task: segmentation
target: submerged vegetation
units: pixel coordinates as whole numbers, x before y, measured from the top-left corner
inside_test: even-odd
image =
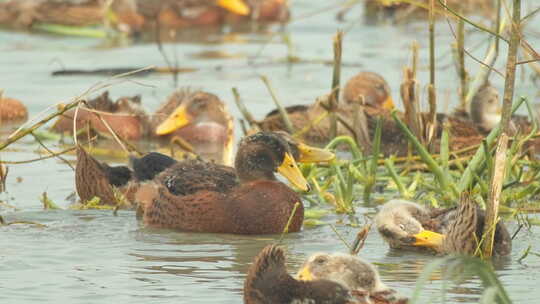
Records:
[[[499,221],[517,221],[518,227],[512,238],[524,227],[539,224],[527,216],[540,211],[540,164],[536,154],[540,146],[537,108],[532,97],[513,97],[517,66],[538,63],[540,56],[523,36],[522,25],[530,15],[522,17],[520,0],[506,1],[479,1],[481,6],[489,2],[489,12],[495,12],[492,27],[478,24],[464,15],[467,7],[455,9],[456,1],[366,1],[384,11],[406,9],[406,16],[421,8],[427,12],[429,51],[429,81],[423,101],[418,79],[418,46],[413,42],[411,66],[404,69],[400,90],[404,111],[394,109],[384,78],[377,94],[385,96],[374,102],[362,89],[349,99],[341,86],[342,53],[346,32],[338,31],[331,43],[334,53],[330,91],[311,105],[284,107],[268,76],[260,76],[277,108],[260,121],[255,119],[237,89],[232,89],[242,116],[241,125],[245,135],[234,168],[219,165],[232,165],[233,121],[218,96],[200,91],[178,90],[156,113],[148,114],[140,108],[138,97],[110,100],[107,92],[91,100],[95,95],[142,72],[157,71],[155,66],[118,74],[93,86],[67,103],[51,106],[0,141],[0,152],[5,152],[21,139],[32,137],[46,156],[24,161],[7,161],[0,158],[0,193],[6,192],[6,178],[18,164],[57,158],[75,171],[76,188],[80,201],[70,207],[77,210],[96,209],[116,212],[120,209],[137,209],[137,215],[147,226],[200,232],[255,233],[281,233],[295,232],[313,226],[326,225],[325,217],[329,214],[357,215],[358,207],[378,207],[393,198],[415,201],[432,210],[459,208],[467,202],[486,210],[481,220],[474,219],[474,230],[484,232],[475,242],[475,252],[434,250],[451,255],[436,259],[423,270],[408,303],[420,303],[422,288],[436,271],[443,269],[445,279],[463,280],[473,276],[479,278],[484,288],[480,299],[482,303],[511,303],[511,297],[499,280],[490,263]],[[437,91],[435,17],[446,18],[455,35],[454,62],[460,82],[459,106],[451,116],[438,113],[441,98]],[[505,79],[502,108],[496,107],[497,121],[490,127],[475,125],[471,104],[480,90],[489,87],[489,76],[500,73]],[[258,257],[245,285],[246,289],[256,289],[272,280],[259,274],[273,267],[286,274],[283,250],[269,246]],[[485,59],[474,58],[482,67],[474,78],[468,74],[464,59],[470,57],[464,45],[466,24],[488,35],[491,42]],[[138,159],[157,146],[177,159],[212,160],[203,166],[176,166],[176,161],[157,168],[157,161],[142,170],[135,168]],[[51,24],[37,20],[30,24],[31,28],[71,35],[107,36],[100,29],[74,28],[69,25]],[[341,224],[363,228],[350,250],[356,254],[360,251],[373,220],[368,214],[362,223],[356,216],[342,217]],[[388,300],[386,290],[354,288],[361,293],[357,297],[378,303],[404,303],[402,299]],[[59,139],[42,128],[56,119],[55,128],[71,134],[72,138],[61,137],[63,151],[55,152],[45,145]],[[130,159],[131,167],[111,167],[93,158],[100,154]],[[311,141],[338,155],[317,160],[306,154],[311,148],[303,141]],[[121,18],[110,11],[110,0],[104,15],[97,17],[106,25],[121,31]],[[494,68],[502,43],[508,44],[505,74]],[[286,286],[317,286],[316,281],[325,277],[310,277],[314,284],[287,276]],[[206,157],[203,150],[209,142],[218,143],[220,151],[218,158]],[[45,210],[62,209],[44,193],[40,199]],[[205,202],[205,207],[171,208],[184,203],[190,194],[190,202]],[[297,192],[275,180],[274,172],[278,172],[289,180]],[[149,141],[163,141],[149,148],[132,143],[143,137]],[[0,225],[24,224],[47,227],[30,221],[7,222],[0,216]],[[93,147],[104,136],[115,148]],[[266,154],[250,154],[258,147],[250,141],[260,140]],[[68,153],[77,154],[77,166],[62,157]],[[238,209],[232,215],[222,210],[225,203]],[[290,135],[264,133],[252,135],[260,131],[287,131]],[[171,65],[166,70],[177,75],[180,69]],[[175,166],[183,170],[179,179],[172,170]],[[142,24],[130,24],[130,34]],[[145,179],[136,175],[142,172],[152,175]],[[178,131],[187,126],[194,129],[184,133]],[[115,184],[110,176],[123,179]],[[123,133],[131,121],[135,126]],[[518,111],[527,113],[526,117],[517,116]],[[275,203],[276,210],[264,209]],[[211,130],[197,126],[200,121]],[[273,137],[279,144],[268,144]],[[181,158],[173,152],[181,149]],[[532,252],[529,247],[522,259]],[[427,110],[421,108],[421,104],[429,105]],[[470,253],[468,257],[454,253]]]

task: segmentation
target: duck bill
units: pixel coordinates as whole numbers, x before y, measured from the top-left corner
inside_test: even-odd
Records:
[[[412,244],[415,246],[422,247],[426,247],[436,249],[442,246],[443,241],[444,239],[444,235],[439,233],[428,230],[424,230],[419,233],[412,236],[415,238],[415,242]]]
[[[301,143],[297,145],[300,153],[298,162],[306,163],[327,162],[334,160],[335,158],[335,154],[326,150],[309,146],[305,144]]]
[[[395,107],[393,100],[391,96],[388,96],[385,100],[382,105],[383,108],[387,110],[393,110]]]
[[[157,135],[164,135],[169,134],[187,125],[192,122],[192,117],[187,112],[185,105],[181,105],[166,119],[157,127],[155,131]]]
[[[296,163],[290,153],[287,152],[282,163],[278,168],[278,172],[288,180],[296,187],[304,191],[309,191],[310,189],[308,182],[306,181]]]
[[[305,281],[310,281],[315,279],[310,271],[308,266],[304,266],[297,274],[297,279]]]
[[[217,0],[217,5],[233,13],[240,15],[247,15],[250,13],[250,9],[243,0]]]

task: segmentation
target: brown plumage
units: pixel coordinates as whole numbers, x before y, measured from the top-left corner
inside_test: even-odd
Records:
[[[244,304],[271,304],[280,303],[284,304],[303,303],[324,304],[322,303],[343,304],[350,303],[351,297],[349,292],[345,287],[338,283],[327,280],[301,281],[297,280],[287,273],[285,262],[285,256],[282,248],[274,245],[269,245],[263,249],[255,259],[248,272],[244,285]]]
[[[283,138],[271,133],[257,133],[243,139],[240,144],[235,162],[236,176],[233,169],[208,163],[197,164],[196,162],[178,164],[166,170],[158,176],[156,181],[142,186],[137,198],[142,210],[142,217],[145,224],[149,226],[200,232],[251,234],[259,234],[282,233],[295,209],[289,228],[290,233],[301,230],[304,209],[299,196],[284,184],[276,180],[274,172],[278,171],[299,187],[307,189],[307,183],[294,163],[289,146]],[[190,170],[194,166],[199,166],[200,170]]]
[[[100,197],[100,205],[110,205],[114,206],[118,205],[117,199],[114,192],[113,188],[105,167],[91,156],[81,146],[77,146],[77,163],[75,173],[75,179],[76,189],[82,204],[84,204],[95,197]]]
[[[137,140],[146,136],[149,126],[146,112],[142,109],[140,96],[128,97],[122,97],[113,102],[109,97],[109,93],[107,91],[87,102],[89,108],[83,107],[78,108],[76,126],[77,130],[89,127],[93,131],[107,138],[112,138],[112,134],[96,113],[99,113],[103,119],[117,135],[126,140]],[[73,120],[75,116],[76,110],[72,109],[63,114],[55,123],[52,128],[57,132],[72,134],[73,130]]]
[[[361,72],[355,76],[346,84],[343,95],[343,102],[338,108],[337,113],[346,121],[349,126],[353,126],[353,122],[354,104],[359,102],[361,95],[366,105],[378,109],[383,113],[387,110],[393,108],[393,103],[390,94],[389,86],[383,78],[377,74],[370,72]],[[312,105],[301,105],[291,106],[286,108],[290,120],[293,126],[294,130],[298,131],[304,128],[327,112],[322,103],[327,103],[327,98],[322,98]],[[324,145],[330,141],[330,118],[326,116],[301,136],[301,140],[314,145]],[[275,110],[267,115],[263,120],[258,123],[262,131],[269,131],[286,130],[285,125],[279,113]],[[352,135],[349,129],[342,124],[338,124],[338,135]]]
[[[26,108],[22,102],[16,99],[4,97],[0,93],[0,122],[21,122],[26,120],[28,116],[28,112]]]
[[[477,247],[477,241],[481,240],[484,230],[485,212],[475,205],[467,194],[463,194],[459,207],[427,209],[413,202],[401,200],[391,200],[383,206],[375,218],[375,223],[379,232],[392,248],[409,248],[428,249],[441,254],[460,253],[473,255]],[[494,255],[505,256],[511,254],[511,239],[507,229],[503,222],[499,221],[496,226],[495,234]]]
[[[89,26],[103,23],[106,18],[107,9],[105,0],[82,0],[74,1],[46,0],[12,0],[0,3],[0,23],[19,28],[31,28],[33,24],[46,23],[74,26]],[[110,10],[116,17],[112,23],[113,26],[122,31],[132,32],[140,30],[144,22],[144,18],[137,13],[135,3],[131,0],[115,0],[111,2]]]

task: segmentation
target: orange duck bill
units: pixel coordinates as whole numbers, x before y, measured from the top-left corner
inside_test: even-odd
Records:
[[[193,121],[193,117],[189,114],[185,105],[181,105],[171,114],[157,127],[155,131],[157,135],[166,135],[184,127],[189,124]]]
[[[294,159],[290,153],[286,153],[282,164],[278,167],[277,171],[283,176],[292,184],[296,187],[303,191],[310,191],[310,187],[308,183],[303,176]]]
[[[240,15],[247,15],[250,13],[250,9],[243,0],[217,0],[217,5],[233,13]]]
[[[432,249],[436,249],[441,247],[445,237],[443,234],[439,234],[439,233],[428,230],[424,230],[412,236],[415,238],[415,242],[413,244],[414,246],[432,248]]]
[[[384,101],[382,104],[382,108],[386,109],[387,110],[393,110],[395,107],[393,100],[391,96],[388,96]]]

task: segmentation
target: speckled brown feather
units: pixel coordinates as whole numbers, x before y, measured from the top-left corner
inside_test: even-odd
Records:
[[[186,160],[176,163],[164,171],[156,177],[157,181],[162,184],[174,195],[184,195],[193,194],[200,190],[205,190],[219,192],[227,192],[234,187],[238,185],[236,174],[234,168],[198,160]]]
[[[100,197],[102,205],[117,205],[115,196],[111,185],[99,162],[87,153],[81,146],[77,146],[77,163],[75,173],[75,179],[76,189],[80,199],[83,204],[95,197]]]
[[[273,245],[269,245],[264,248],[255,259],[254,263],[249,270],[244,285],[244,304],[274,304],[278,303],[283,304],[301,303],[322,304],[339,304],[354,303],[349,302],[350,298],[349,291],[339,284],[334,282],[325,280],[307,281],[298,281],[288,274],[285,265],[285,256],[283,251],[280,247]]]

